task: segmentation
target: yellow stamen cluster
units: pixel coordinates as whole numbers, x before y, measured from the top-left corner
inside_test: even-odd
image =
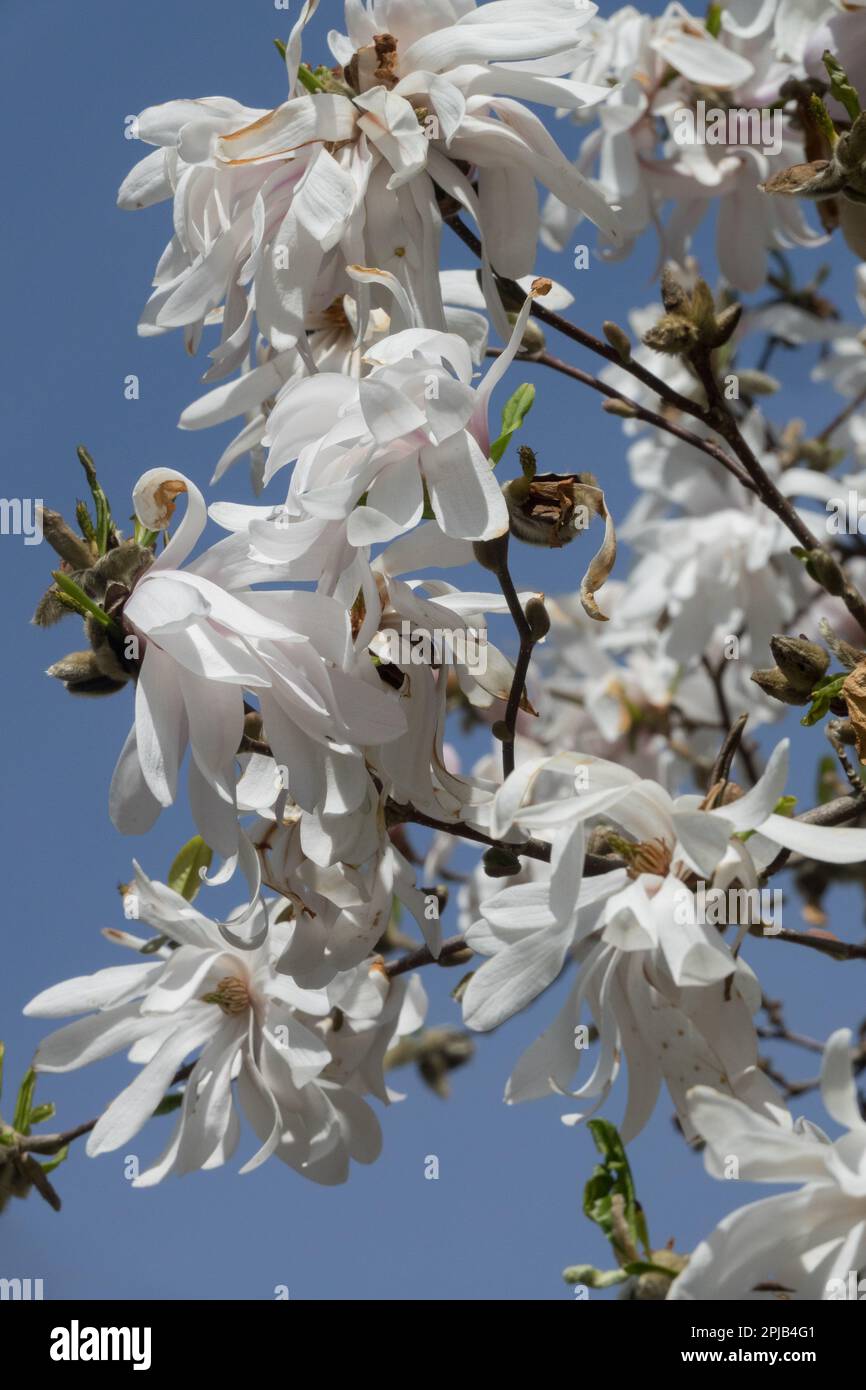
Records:
[[[219,981],[215,990],[202,997],[203,1002],[215,1004],[227,1015],[237,1015],[246,1011],[250,1006],[250,995],[247,983],[240,978],[229,976]]]

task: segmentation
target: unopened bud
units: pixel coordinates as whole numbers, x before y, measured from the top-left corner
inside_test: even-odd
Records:
[[[743,394],[751,396],[775,394],[780,388],[781,384],[777,379],[764,372],[753,369],[742,369],[737,372],[740,390]]]
[[[623,363],[631,359],[632,347],[631,342],[625,330],[613,321],[605,321],[602,326],[602,330],[607,341],[615,349]]]
[[[473,551],[475,559],[481,566],[495,573],[499,573],[507,562],[508,546],[508,531],[501,535],[488,540],[478,540],[473,543]]]
[[[670,312],[675,312],[687,306],[688,297],[687,293],[670,267],[665,267],[662,273],[660,287],[662,301],[666,310]]]
[[[516,876],[521,869],[520,860],[514,852],[504,847],[495,846],[487,850],[483,857],[483,865],[486,875],[495,878]]]
[[[829,655],[822,647],[802,637],[797,638],[778,635],[771,638],[770,646],[777,665],[791,686],[807,693],[812,691],[817,683],[826,673],[829,662]]]
[[[438,964],[444,968],[448,968],[463,965],[470,961],[475,953],[471,947],[466,946],[447,955],[438,961]]]
[[[711,346],[718,347],[728,342],[736,330],[742,316],[743,308],[742,303],[738,302],[729,306],[716,315],[714,341]]]
[[[94,562],[94,553],[83,539],[76,535],[58,512],[43,507],[39,509],[44,537],[58,555],[70,565],[74,571],[90,569]]]
[[[539,642],[549,633],[551,624],[550,618],[542,598],[534,596],[528,600],[524,610],[533,642]]]
[[[832,596],[838,596],[843,593],[845,586],[845,579],[841,568],[830,552],[817,548],[809,552],[806,567],[809,574]]]
[[[620,398],[611,398],[603,402],[602,408],[606,413],[627,419],[636,418],[639,414],[637,407],[632,403]]]
[[[644,344],[653,350],[668,355],[677,356],[688,355],[699,343],[699,333],[695,324],[683,315],[670,313],[663,316],[643,337]]]
[[[546,347],[546,339],[544,331],[537,320],[530,318],[526,324],[522,338],[520,352],[525,355],[537,356],[544,352]]]
[[[493,723],[491,730],[493,737],[503,743],[510,743],[514,741],[514,732],[504,720],[498,720]]]
[[[772,698],[789,705],[803,705],[810,702],[810,694],[793,686],[779,668],[775,667],[770,669],[752,671],[751,679],[763,692]]]

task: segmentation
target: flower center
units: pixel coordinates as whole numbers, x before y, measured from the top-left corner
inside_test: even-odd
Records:
[[[351,326],[345,311],[343,297],[338,295],[322,313],[322,319],[329,328],[347,329]]]
[[[249,989],[247,983],[238,977],[228,976],[219,981],[215,990],[202,997],[202,1001],[211,1004],[215,1004],[227,1015],[238,1015],[249,1009],[251,1003]]]
[[[643,874],[649,874],[664,878],[670,872],[672,857],[671,847],[660,837],[644,842],[631,842],[618,835],[608,835],[607,840],[609,845],[626,861],[628,876],[634,880]]]

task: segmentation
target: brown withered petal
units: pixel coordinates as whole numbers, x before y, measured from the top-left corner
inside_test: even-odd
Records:
[[[861,763],[866,762],[866,662],[862,662],[850,673],[842,685],[842,696],[846,703],[855,735],[858,759]]]
[[[605,527],[602,545],[592,559],[580,585],[580,598],[586,614],[597,621],[608,621],[607,616],[602,613],[595,600],[595,593],[605,583],[613,568],[617,554],[615,527],[611,516],[607,508],[604,493],[600,488],[582,487],[581,492],[581,500],[592,509],[594,505],[596,515],[604,519]]]

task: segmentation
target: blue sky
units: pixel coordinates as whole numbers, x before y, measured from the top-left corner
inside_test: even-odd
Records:
[[[320,1189],[273,1162],[242,1179],[229,1167],[136,1192],[123,1176],[124,1153],[88,1161],[80,1145],[56,1176],[65,1207],[58,1216],[36,1198],[9,1207],[0,1226],[0,1275],[42,1277],[50,1298],[271,1298],[278,1284],[298,1299],[570,1299],[559,1272],[569,1262],[609,1263],[606,1245],[580,1212],[581,1191],[595,1158],[589,1134],[559,1124],[565,1101],[507,1108],[500,1099],[512,1063],[554,1013],[563,983],[494,1036],[479,1038],[474,1064],[455,1076],[453,1099],[443,1104],[407,1072],[393,1078],[409,1097],[384,1115],[385,1155],[339,1190]],[[135,325],[169,226],[165,207],[133,215],[116,211],[115,190],[141,148],[124,139],[124,117],[170,97],[227,94],[253,106],[277,105],[284,96],[283,71],[271,40],[286,35],[291,17],[262,0],[151,0],[146,6],[94,0],[83,6],[47,0],[0,11],[1,82],[13,118],[6,128],[5,320],[10,349],[2,379],[6,496],[37,497],[68,514],[84,489],[74,447],[85,442],[121,518],[137,475],[154,465],[175,465],[204,486],[232,428],[189,435],[175,429],[180,411],[196,394],[205,362],[187,359],[179,336],[139,340]],[[159,877],[191,831],[183,806],[165,815],[145,842],[125,842],[109,824],[106,789],[132,715],[129,692],[104,701],[72,701],[43,669],[80,642],[73,622],[47,633],[27,624],[52,567],[47,548],[0,540],[4,682],[6,844],[3,970],[0,974],[0,1035],[7,1043],[7,1088],[22,1074],[46,1025],[20,1016],[23,1003],[50,983],[118,961],[99,929],[123,923],[115,884],[128,877],[132,854]],[[712,1182],[675,1134],[668,1104],[632,1148],[632,1160],[654,1238],[687,1249],[726,1211],[763,1193]],[[616,515],[631,497],[619,424],[601,412],[597,398],[537,368],[520,368],[511,383],[534,378],[541,394],[527,433],[545,469],[591,469],[601,477]],[[843,967],[779,943],[763,941],[749,956],[770,995],[792,999],[791,1024],[820,1038],[841,1023],[858,1023],[859,965]],[[652,300],[655,247],[646,243],[627,264],[574,271],[570,256],[540,255],[538,269],[565,281],[577,296],[573,314],[589,330]],[[63,1128],[91,1117],[131,1078],[123,1059],[40,1083],[40,1096],[55,1101]],[[793,389],[769,411],[779,421],[788,410],[820,426],[838,408],[808,383],[807,369],[786,353],[778,363]],[[539,575],[536,554],[518,557],[517,577],[555,593],[576,585],[577,567],[566,550]],[[829,285],[852,318],[850,257],[835,246],[793,258],[806,274],[825,258],[838,267]],[[451,971],[426,971],[431,1023],[458,1022]],[[839,891],[836,929],[851,940],[862,938],[861,899]],[[159,1120],[128,1148],[146,1158],[161,1150],[171,1121]],[[325,0],[306,54],[316,62],[324,29],[339,22],[339,5]],[[818,735],[795,790],[808,800]],[[218,495],[245,498],[245,477],[237,470]],[[123,398],[128,373],[140,377],[140,400]],[[424,1180],[425,1158],[439,1156],[440,1179]],[[468,265],[459,245],[447,245],[448,265]],[[552,351],[585,365],[568,343],[550,343]],[[807,1076],[814,1060],[789,1058]],[[623,1099],[616,1095],[607,1113],[616,1119]]]

